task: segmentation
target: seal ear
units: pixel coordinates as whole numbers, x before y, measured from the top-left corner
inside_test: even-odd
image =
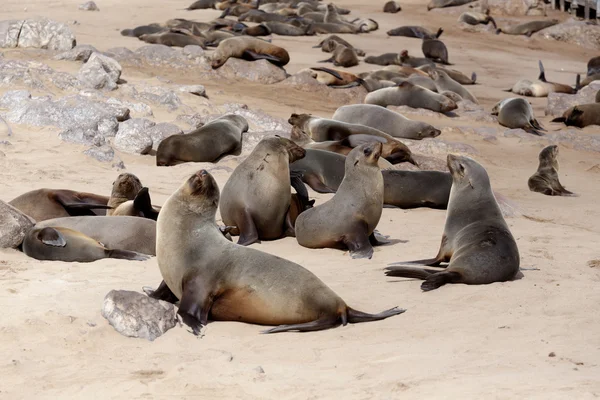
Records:
[[[42,243],[49,246],[58,247],[66,247],[67,243],[63,235],[59,231],[55,229],[50,227],[46,227],[39,231],[37,237]]]

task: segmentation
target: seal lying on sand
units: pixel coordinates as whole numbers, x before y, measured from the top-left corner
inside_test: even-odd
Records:
[[[209,319],[215,320],[236,321],[266,325],[280,325],[263,332],[270,333],[290,331],[311,331],[331,328],[341,324],[381,320],[406,311],[395,308],[376,314],[368,314],[352,309],[316,276],[299,265],[267,253],[237,245],[224,238],[215,222],[219,199],[219,189],[213,177],[204,169],[191,176],[166,202],[158,220],[157,247],[157,260],[164,282],[157,291],[149,292],[152,297],[169,301],[180,299],[178,313],[196,335]]]
[[[436,289],[447,283],[486,284],[513,279],[519,270],[520,258],[517,245],[503,217],[500,209],[491,189],[488,174],[482,166],[470,158],[448,154],[448,164],[453,180],[443,237],[438,255],[433,259],[415,261],[410,263],[431,266],[439,266],[443,262],[449,262],[448,266],[442,270],[404,266],[397,266],[398,263],[386,268],[386,275],[421,279],[425,280],[420,287],[425,291]]]
[[[573,126],[581,128],[591,125],[600,125],[600,103],[596,102],[597,103],[583,104],[571,107],[564,112],[562,117],[555,118],[550,122],[562,122],[568,126]]]
[[[556,19],[552,19],[552,20],[532,21],[521,24],[516,25],[503,28],[498,28],[496,31],[497,34],[501,33],[513,35],[524,35],[529,37],[533,34],[541,30],[555,25],[559,23],[560,21]]]
[[[513,129],[521,128],[530,133],[542,136],[544,129],[535,118],[532,107],[527,100],[520,98],[508,98],[496,104],[493,108],[491,114],[498,116],[498,122],[504,126]]]
[[[456,103],[445,96],[433,92],[420,86],[419,86],[406,81],[394,87],[380,89],[370,93],[365,98],[364,103],[378,105],[384,107],[391,105],[396,106],[400,106],[404,105],[414,108],[423,108],[438,112],[450,112],[458,107]]]
[[[558,174],[559,164],[557,159],[559,150],[557,145],[551,145],[544,148],[539,155],[539,164],[537,172],[529,178],[528,183],[529,189],[534,192],[537,192],[552,196],[578,196],[563,187],[559,181]]]
[[[213,56],[211,64],[213,69],[219,68],[231,57],[243,59],[252,61],[261,59],[265,59],[279,66],[285,66],[290,60],[288,52],[284,49],[280,47],[267,42],[263,40],[247,36],[239,36],[226,39],[220,42]]]
[[[439,38],[443,32],[443,28],[439,28],[435,34],[427,29],[420,26],[402,26],[391,30],[387,32],[387,36],[400,36],[418,38],[423,39],[427,38],[430,39]]]

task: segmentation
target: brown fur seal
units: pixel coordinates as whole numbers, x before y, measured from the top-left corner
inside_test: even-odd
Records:
[[[386,13],[396,13],[402,10],[402,9],[399,3],[395,1],[389,1],[384,4],[383,12]]]
[[[435,8],[441,8],[459,6],[473,2],[474,0],[432,0],[428,3],[427,7],[428,11]]]
[[[134,216],[152,219],[153,220],[157,219],[160,208],[157,208],[152,205],[148,187],[143,187],[137,194],[133,200],[129,200],[121,204],[112,211],[111,216]]]
[[[23,194],[10,201],[9,204],[38,222],[54,218],[88,215],[90,216],[106,214],[106,209],[112,208],[108,205],[109,197],[90,193],[80,192],[70,190],[50,189],[44,188],[31,191]]]
[[[219,68],[231,57],[239,58],[247,60],[252,60],[265,59],[279,66],[285,66],[290,60],[288,52],[282,48],[257,38],[245,36],[239,36],[226,39],[220,42],[213,56],[211,64],[213,69]]]
[[[317,192],[322,193],[335,193],[342,181],[345,173],[345,164],[346,156],[338,153],[317,149],[307,148],[305,157],[290,164],[290,169],[291,173],[296,173],[301,176],[301,180]]]
[[[387,268],[386,275],[423,279],[421,289],[425,291],[433,290],[447,283],[486,284],[513,279],[519,270],[520,258],[516,242],[507,225],[490,186],[488,174],[482,166],[470,158],[448,154],[448,166],[453,178],[444,231],[438,255],[433,259],[415,261],[411,263],[429,266],[439,266],[444,262],[450,262],[445,269],[419,268],[393,265]]]
[[[363,143],[377,141],[383,144],[383,158],[394,164],[404,162],[409,162],[417,166],[411,152],[406,145],[384,132],[367,126],[347,123],[330,119],[315,117],[309,114],[292,114],[288,121],[294,128],[306,133],[312,139],[317,142],[336,141],[340,141],[335,145],[347,146],[353,148]]]
[[[328,201],[301,214],[296,221],[296,237],[300,245],[310,248],[341,247],[349,248],[352,258],[371,258],[373,253],[372,245],[379,243],[373,234],[381,216],[383,204],[383,179],[377,161],[381,153],[381,143],[369,143],[357,147],[346,157],[344,178],[333,198]]]
[[[150,256],[128,250],[110,249],[106,248],[103,244],[77,231],[71,229],[58,227],[52,227],[38,228],[34,227],[27,233],[23,242],[23,252],[30,257],[40,260],[46,260],[70,262],[92,262],[100,259],[111,258],[141,261],[149,259]]]
[[[377,129],[394,137],[418,140],[426,138],[433,138],[440,135],[441,131],[429,124],[424,122],[411,120],[398,113],[376,105],[366,104],[351,105],[343,106],[337,109],[332,118],[332,119],[352,124],[358,124]]]
[[[476,84],[477,76],[475,72],[472,73],[470,77],[467,76],[461,72],[453,69],[445,68],[437,66],[433,67],[431,65],[427,65],[419,68],[419,70],[423,72],[426,76],[433,70],[441,70],[443,71],[454,80],[462,85],[472,85]]]
[[[441,40],[437,39],[424,39],[422,43],[422,51],[425,57],[434,61],[439,62],[446,65],[451,65],[448,59],[448,51],[445,45]]]
[[[287,23],[276,21],[270,21],[264,22],[261,25],[265,26],[269,29],[270,33],[282,36],[303,36],[307,35],[308,29],[308,25],[303,27],[297,27],[293,25]]]
[[[322,51],[330,53],[334,51],[339,43],[347,47],[355,50],[358,56],[365,56],[365,51],[358,49],[353,46],[347,41],[343,39],[336,35],[330,35],[320,42],[317,46],[313,46],[313,48],[321,48]]]
[[[489,9],[484,13],[477,12],[471,11],[465,12],[460,15],[458,21],[474,26],[480,24],[487,25],[491,22],[494,28],[494,29],[498,29],[495,21],[489,14]]]
[[[445,91],[450,91],[458,94],[464,99],[468,100],[476,104],[480,104],[479,103],[476,97],[460,84],[452,79],[446,72],[440,69],[430,70],[429,74],[431,78],[434,82],[437,89],[438,93]]]
[[[552,19],[552,20],[532,21],[521,24],[511,26],[503,28],[498,28],[496,31],[497,34],[501,33],[513,35],[524,35],[529,37],[533,34],[541,30],[555,25],[559,23],[560,21],[556,19]]]
[[[400,60],[401,64],[404,64],[416,68],[427,65],[435,67],[435,63],[429,59],[425,58],[413,57],[409,55],[407,50],[403,50],[400,54]]]
[[[358,65],[359,61],[358,56],[356,52],[353,48],[349,48],[339,43],[333,53],[332,57],[326,60],[323,60],[319,62],[332,62],[335,66],[350,67]]]
[[[600,74],[600,56],[597,56],[590,59],[587,64],[587,76],[591,76],[593,75]]]
[[[197,0],[185,9],[187,10],[208,9],[212,8],[214,9],[217,2],[217,0]]]
[[[369,56],[365,57],[364,62],[366,63],[384,66],[393,65],[400,65],[402,64],[399,53],[386,53],[376,56]]]
[[[121,205],[136,198],[137,194],[142,190],[143,186],[138,177],[130,173],[121,173],[113,183],[112,188],[111,196],[107,204],[112,208],[107,211],[106,215],[112,216]]]
[[[591,103],[589,104],[583,104],[574,106],[568,109],[564,112],[562,117],[555,118],[551,122],[562,122],[567,126],[573,126],[581,128],[591,125],[600,125],[600,103]]]
[[[276,136],[266,138],[260,141],[249,156],[236,168],[224,186],[220,208],[222,219],[225,225],[237,227],[231,231],[231,235],[241,235],[237,244],[246,245],[254,243],[262,239],[267,240],[274,240],[294,232],[287,232],[286,215],[290,207],[290,179],[289,164],[305,156],[305,151],[289,139]]]
[[[452,177],[450,173],[438,171],[412,171],[390,170],[382,170],[384,185],[384,205],[391,206],[407,209],[426,207],[436,209],[447,209],[452,183]]]
[[[308,69],[311,73],[314,79],[315,79],[320,83],[327,85],[334,88],[347,88],[361,85],[364,81],[355,74],[343,71],[322,67],[312,67]]]
[[[157,248],[157,261],[164,281],[156,291],[147,291],[151,297],[169,301],[179,300],[178,314],[197,336],[209,320],[237,321],[265,325],[280,325],[263,332],[268,333],[291,331],[312,331],[330,328],[341,324],[381,320],[405,311],[395,308],[373,315],[360,312],[351,308],[316,276],[299,265],[267,253],[234,244],[223,237],[215,222],[219,199],[219,189],[213,177],[202,169],[188,179],[166,202],[158,221]]]
[[[37,223],[35,228],[43,228],[47,227],[58,228],[65,228],[77,231],[101,243],[108,249],[115,249],[126,250],[155,256],[156,221],[150,219],[128,216],[111,216],[101,217],[81,216],[79,217],[72,217],[52,219]]]
[[[528,186],[531,191],[541,193],[552,196],[577,196],[563,187],[559,181],[558,174],[559,164],[557,159],[559,151],[558,145],[551,145],[544,148],[539,155],[539,165],[536,173],[529,178],[528,182]]]
[[[340,34],[354,34],[358,33],[360,28],[353,26],[349,24],[325,23],[313,22],[315,23],[311,23],[307,31],[307,35],[322,34],[331,34],[335,33]]]
[[[172,31],[161,32],[150,34],[143,34],[138,37],[138,39],[150,44],[160,44],[172,47],[184,47],[190,45],[195,45],[206,49],[206,39],[192,35],[184,34],[180,32],[176,32]]]
[[[438,112],[448,112],[457,108],[457,104],[453,101],[446,97],[409,82],[404,82],[395,87],[381,89],[367,94],[364,101],[365,104],[373,104],[385,107],[390,105],[399,106],[404,105],[415,108],[423,108]]]
[[[268,13],[262,10],[249,10],[249,11],[239,16],[238,19],[239,22],[250,22],[259,23],[276,21],[277,22],[284,22],[288,19],[286,16],[274,13]]]
[[[521,128],[530,133],[542,136],[544,129],[535,118],[532,107],[525,99],[519,98],[508,98],[496,104],[492,110],[492,115],[497,115],[499,123],[504,126],[513,129]]]
[[[427,29],[420,26],[402,26],[391,30],[387,32],[387,36],[400,36],[418,38],[432,38],[439,38],[443,32],[442,28],[438,29],[437,33],[433,33]]]
[[[120,32],[122,36],[135,37],[139,37],[146,34],[155,34],[160,32],[164,32],[167,28],[159,24],[151,24],[147,25],[139,26],[135,28],[131,29],[125,29]]]
[[[173,135],[166,138],[158,145],[156,156],[156,166],[168,166],[186,162],[214,162],[223,156],[234,152],[241,148],[242,138],[242,134],[248,130],[248,122],[242,116],[231,114],[227,114],[216,119],[189,133],[181,135]]]

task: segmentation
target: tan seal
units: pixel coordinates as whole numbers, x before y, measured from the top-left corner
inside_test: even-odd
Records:
[[[553,119],[552,122],[562,122],[568,126],[573,126],[583,128],[590,125],[600,125],[600,103],[596,102],[597,103],[584,104],[573,106],[566,110],[561,117]],[[598,94],[596,96],[598,99]]]
[[[235,321],[265,325],[279,325],[263,332],[310,331],[332,328],[341,324],[381,320],[406,311],[395,308],[376,314],[367,314],[348,307],[344,301],[311,272],[299,265],[267,253],[234,244],[223,237],[215,222],[219,199],[219,189],[213,177],[202,169],[189,178],[166,202],[158,220],[157,247],[157,260],[164,282],[156,292],[147,291],[152,297],[170,301],[180,299],[178,313],[196,335],[210,318],[217,321]]]
[[[476,104],[480,104],[476,97],[465,88],[459,83],[453,79],[444,71],[440,69],[430,70],[429,74],[431,78],[434,82],[438,92],[439,93],[446,91],[454,92],[460,96],[464,99],[468,100]]]
[[[138,37],[138,39],[150,44],[160,44],[172,47],[184,47],[190,45],[195,45],[206,49],[206,39],[190,34],[192,33],[187,34],[180,30],[172,30],[169,31],[153,33],[143,34]]]
[[[475,161],[469,158],[449,154],[448,159],[448,167],[452,175],[453,181],[448,206],[444,231],[438,255],[433,259],[411,262],[415,264],[423,264],[427,266],[438,266],[445,261],[450,264],[444,269],[419,268],[394,264],[386,269],[386,275],[421,279],[425,280],[420,287],[425,291],[436,289],[447,283],[486,284],[513,279],[519,270],[520,258],[516,242],[507,225],[492,191],[488,175],[485,169]]]
[[[290,58],[288,52],[281,47],[274,45],[263,40],[247,36],[239,36],[226,39],[220,42],[216,50],[213,55],[211,65],[213,69],[219,68],[231,57],[254,61],[253,60],[265,59],[279,66],[284,66],[289,62]]]
[[[423,108],[438,112],[449,112],[454,110],[458,107],[456,103],[449,98],[417,85],[412,84],[411,82],[405,81],[394,87],[380,89],[367,94],[364,101],[365,104],[372,104],[384,107],[391,106],[408,106],[414,108]]]
[[[340,37],[336,35],[330,35],[324,39],[317,45],[312,48],[320,48],[324,52],[330,53],[334,51],[339,43],[349,48],[353,48],[358,56],[365,56],[365,51],[356,48],[347,41]]]
[[[359,61],[358,56],[356,52],[353,48],[349,48],[342,44],[338,44],[332,55],[329,59],[320,61],[318,62],[332,62],[336,66],[341,66],[346,68],[358,65]]]
[[[387,32],[387,36],[400,36],[416,38],[439,38],[443,32],[442,28],[438,29],[437,33],[433,33],[433,32],[423,27],[419,26],[401,26]]]
[[[503,28],[498,28],[496,31],[497,34],[501,33],[513,35],[524,35],[530,37],[534,33],[546,28],[553,26],[559,23],[560,21],[556,19],[546,20],[532,21],[521,24],[510,26]]]
[[[528,186],[531,191],[541,193],[552,196],[577,196],[577,195],[565,189],[559,181],[558,174],[559,165],[557,157],[558,157],[559,150],[557,145],[551,145],[544,148],[539,155],[539,165],[536,173],[529,178],[528,182]]]
[[[112,208],[107,211],[106,215],[110,216],[113,215],[121,215],[126,214],[125,209],[129,209],[131,203],[136,197],[138,193],[142,190],[143,186],[138,177],[130,173],[121,173],[113,183],[111,194],[108,204]],[[125,205],[121,211],[117,211],[121,205]]]
[[[427,10],[430,11],[431,9],[438,8],[443,8],[450,7],[459,6],[473,2],[474,0],[431,0],[428,4],[427,6]]]

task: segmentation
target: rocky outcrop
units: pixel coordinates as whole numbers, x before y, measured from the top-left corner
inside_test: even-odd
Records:
[[[585,104],[594,103],[596,94],[600,89],[600,81],[595,81],[580,90],[577,94],[551,93],[548,96],[548,103],[545,111],[545,115],[550,115],[554,117],[562,116],[563,113],[569,108],[579,104]]]
[[[134,154],[147,154],[152,149],[153,141],[150,135],[150,128],[154,127],[155,123],[149,120],[142,118],[135,118],[126,121],[120,124],[118,131],[113,142],[114,147],[123,152]]]
[[[96,52],[93,52],[86,63],[81,68],[78,73],[77,77],[83,86],[94,89],[100,89],[113,90],[117,88],[117,83],[121,75],[122,68],[120,64],[115,60],[109,57]]]
[[[75,36],[68,26],[62,23],[45,18],[38,19],[10,20],[0,21],[0,47],[13,48],[35,48],[64,51],[72,49],[76,44]]]
[[[251,61],[247,61],[235,58],[229,58],[225,64],[218,69],[218,73],[223,77],[232,79],[241,78],[247,80],[264,84],[272,84],[286,80],[287,74],[284,69],[273,64],[266,60]]]
[[[586,21],[579,21],[571,19],[563,23],[558,24],[543,30],[536,34],[545,38],[578,45],[587,48],[596,50],[600,49],[600,26],[587,23]]]

